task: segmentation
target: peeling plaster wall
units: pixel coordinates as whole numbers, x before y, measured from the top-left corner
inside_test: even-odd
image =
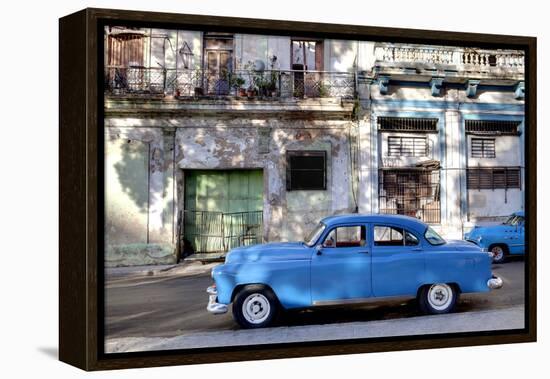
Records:
[[[351,211],[349,172],[349,156],[346,136],[348,124],[341,122],[327,123],[323,126],[311,127],[303,126],[303,121],[294,122],[288,121],[270,129],[269,153],[259,153],[259,127],[252,126],[250,120],[242,120],[242,127],[222,126],[198,128],[181,127],[176,130],[176,160],[178,169],[229,169],[262,168],[264,173],[264,238],[269,241],[292,240],[301,240],[322,217],[335,213]],[[286,150],[327,150],[327,191],[286,191]],[[183,188],[183,183],[178,183],[179,189]]]

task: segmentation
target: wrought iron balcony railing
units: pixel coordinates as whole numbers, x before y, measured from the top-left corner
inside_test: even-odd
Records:
[[[356,90],[356,80],[355,73],[341,72],[280,70],[253,71],[241,70],[230,72],[211,72],[200,69],[174,69],[131,67],[107,67],[105,74],[105,92],[114,95],[148,94],[155,95],[173,95],[177,97],[222,96],[231,95],[235,96],[293,98],[318,98],[327,97],[354,98]]]

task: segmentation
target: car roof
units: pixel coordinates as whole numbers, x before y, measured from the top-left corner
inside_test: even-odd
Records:
[[[425,231],[427,225],[419,219],[404,215],[384,214],[343,214],[339,215],[328,216],[320,221],[330,227],[337,224],[346,223],[384,223],[397,224],[407,228],[415,230],[421,233]]]

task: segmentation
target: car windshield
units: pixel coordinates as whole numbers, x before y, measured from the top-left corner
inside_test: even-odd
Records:
[[[319,223],[311,232],[306,238],[304,242],[309,247],[313,246],[320,236],[326,227],[326,225],[322,223]]]
[[[504,224],[505,225],[516,225],[520,224],[523,220],[523,217],[515,215],[511,215]]]
[[[446,241],[436,232],[430,227],[428,226],[424,235],[430,244],[435,245],[441,245],[446,243]]]

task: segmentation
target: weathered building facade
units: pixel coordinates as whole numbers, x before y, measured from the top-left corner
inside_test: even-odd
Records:
[[[323,216],[338,213],[400,213],[419,217],[450,237],[459,238],[472,222],[494,219],[523,208],[523,56],[518,52],[427,46],[400,45],[362,41],[319,40],[274,36],[109,27],[105,31],[105,110],[106,264],[110,266],[155,263],[171,263],[192,253],[215,257],[234,246],[259,242],[302,239]]]

